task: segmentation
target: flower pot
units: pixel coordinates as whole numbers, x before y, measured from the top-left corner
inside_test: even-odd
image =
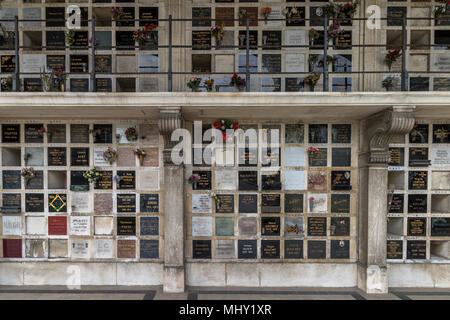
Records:
[[[309,212],[314,212],[314,200],[309,200]]]
[[[145,157],[142,155],[140,155],[138,156],[139,160],[140,166],[143,166],[144,160]]]
[[[66,84],[62,83],[60,85],[60,90],[61,92],[65,92],[65,85]]]

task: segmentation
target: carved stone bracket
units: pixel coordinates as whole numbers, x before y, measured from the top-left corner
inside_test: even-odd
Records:
[[[159,116],[158,121],[160,134],[164,137],[164,141],[163,160],[165,165],[174,165],[171,159],[171,152],[173,147],[175,146],[177,142],[171,142],[171,135],[174,130],[181,128],[182,120],[181,107],[159,107]]]
[[[386,110],[371,121],[370,131],[373,132],[371,136],[369,144],[370,153],[369,164],[387,164],[389,161],[389,145],[394,136],[399,135],[404,135],[408,133],[412,130],[415,123],[415,119],[414,112],[415,106],[393,106],[391,109]]]

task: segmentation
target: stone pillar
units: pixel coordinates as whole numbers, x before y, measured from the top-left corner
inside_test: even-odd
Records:
[[[184,165],[174,165],[170,157],[171,150],[174,144],[169,140],[173,130],[181,127],[182,118],[180,108],[168,108],[160,108],[159,113],[159,127],[160,133],[164,138],[164,148],[163,152],[164,170],[164,269],[164,273],[163,288],[164,292],[169,292],[173,293],[185,291],[184,249]]]
[[[413,111],[415,107],[411,106],[395,106],[366,121],[361,129],[365,134],[362,139],[363,144],[367,143],[365,148],[367,152],[361,154],[361,181],[367,181],[367,185],[361,186],[360,205],[360,230],[358,286],[368,293],[388,293],[388,276],[386,258],[387,224],[388,175],[389,143],[395,135],[405,135],[412,130],[415,120]]]

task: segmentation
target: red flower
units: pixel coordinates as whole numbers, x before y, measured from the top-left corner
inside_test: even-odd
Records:
[[[223,131],[222,133],[222,137],[224,142],[227,141],[228,138],[227,135],[226,131]]]
[[[238,76],[235,72],[233,76],[232,75],[232,80],[236,79]]]
[[[219,121],[215,121],[217,122],[214,122],[213,126],[215,126],[213,127],[219,130],[221,130],[222,125],[221,124]]]
[[[233,125],[233,130],[237,130],[239,126],[239,123],[237,122],[236,121]]]

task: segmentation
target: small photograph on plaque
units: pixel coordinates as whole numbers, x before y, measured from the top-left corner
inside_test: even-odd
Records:
[[[433,143],[449,143],[450,141],[450,133],[449,135],[450,128],[450,124],[433,124]]]
[[[407,235],[410,236],[426,236],[426,218],[419,218],[415,217],[417,218],[408,218],[407,223]]]
[[[332,148],[332,166],[335,167],[350,167],[351,165],[351,148]]]
[[[350,249],[349,244],[350,246],[350,241],[348,240],[331,240],[330,257],[332,259],[349,259],[350,253]]]
[[[403,241],[401,240],[387,240],[387,259],[402,259],[403,257]]]
[[[330,231],[330,235],[333,236],[349,236],[350,234],[350,218],[348,217],[331,217]]]
[[[238,259],[256,259],[257,257],[257,240],[238,240]]]
[[[308,155],[309,165],[311,167],[327,167],[328,165],[328,158],[327,160],[328,149],[326,148],[316,148],[319,150],[317,155]]]
[[[263,174],[261,175],[262,183],[262,190],[281,190],[281,183],[280,172],[275,172],[277,173],[273,173]]]
[[[426,241],[424,240],[419,240],[415,241],[407,241],[407,259],[426,259]]]
[[[67,212],[67,195],[65,194],[49,194],[48,197],[48,208],[49,212]]]
[[[389,149],[389,158],[388,165],[391,166],[404,166],[404,148],[394,147],[390,148]]]
[[[308,190],[313,191],[327,191],[327,172],[325,171],[321,171],[317,170],[311,171],[312,170],[308,171]]]
[[[2,143],[20,143],[20,124],[2,124]]]
[[[136,217],[117,217],[117,235],[120,236],[135,236],[136,234]]]
[[[285,217],[284,224],[284,236],[286,237],[293,238],[297,237],[298,238],[302,238],[304,235],[303,217]]]
[[[195,259],[211,259],[211,240],[193,240],[192,243],[192,258]]]
[[[215,202],[215,212],[218,213],[234,213],[234,195],[232,194],[217,194],[217,196],[219,200]]]
[[[409,166],[411,167],[413,166],[418,167],[429,166],[431,161],[429,160],[428,159],[428,148],[422,147],[410,147],[409,150]]]
[[[409,171],[408,174],[408,189],[411,190],[427,190],[428,180],[428,172],[426,171]]]
[[[3,170],[2,175],[3,189],[21,189],[22,184],[21,183],[22,178],[21,177],[21,171],[19,170]]]
[[[140,220],[140,235],[143,236],[155,236],[159,235],[159,217],[141,217]]]
[[[71,148],[71,166],[89,166],[89,148]]]
[[[352,189],[351,182],[351,175],[350,171],[332,171],[331,174],[331,189],[334,190],[350,190]]]
[[[409,134],[409,142],[412,143],[428,143],[428,139],[429,125],[427,124],[415,124],[413,129]]]
[[[304,209],[303,210],[304,204],[304,195],[302,194],[285,194],[284,197],[284,209],[285,213],[302,213]]]
[[[426,213],[427,211],[427,195],[425,194],[409,194],[408,197],[408,213]]]
[[[435,236],[448,237],[450,236],[450,218],[438,217],[440,218],[431,218],[431,236]]]
[[[25,124],[25,143],[43,143],[43,134],[45,129],[43,125],[44,124]]]
[[[239,194],[239,213],[257,213],[258,207],[258,203],[257,198],[258,198],[257,194]]]
[[[239,190],[243,191],[254,190],[258,190],[258,176],[257,171],[239,171],[238,175],[239,177]]]
[[[193,171],[193,175],[197,175],[199,177],[199,181],[193,184],[192,187],[193,190],[211,190],[211,171]]]
[[[285,240],[284,243],[284,258],[287,259],[303,259],[303,240]]]
[[[158,259],[159,257],[159,240],[153,240],[141,239],[140,242],[140,258],[143,259]]]
[[[159,194],[140,194],[140,212],[147,213],[155,213],[159,212]]]
[[[318,240],[311,240],[307,241],[307,253],[308,259],[325,259],[326,257],[326,241]]]
[[[97,143],[108,144],[112,143],[112,125],[110,124],[94,124],[93,131],[94,143]]]
[[[391,213],[403,213],[404,211],[404,195],[402,194],[393,194],[392,197],[388,203],[388,212]]]
[[[350,213],[350,194],[331,194],[331,212],[334,213]]]
[[[307,228],[308,236],[326,236],[327,234],[327,218],[325,217],[308,217],[308,224]]]
[[[120,213],[132,213],[136,212],[136,195],[134,194],[117,194],[117,212]]]
[[[264,259],[279,259],[280,257],[280,241],[278,240],[261,240],[261,258]]]
[[[135,189],[136,187],[136,172],[134,171],[123,171],[117,170],[117,175],[120,179],[117,185],[117,189]]]
[[[280,213],[281,211],[280,196],[281,198],[280,194],[262,194],[261,197],[261,209],[262,213]]]
[[[328,141],[328,126],[325,124],[310,124],[309,127],[309,143],[327,143]]]

